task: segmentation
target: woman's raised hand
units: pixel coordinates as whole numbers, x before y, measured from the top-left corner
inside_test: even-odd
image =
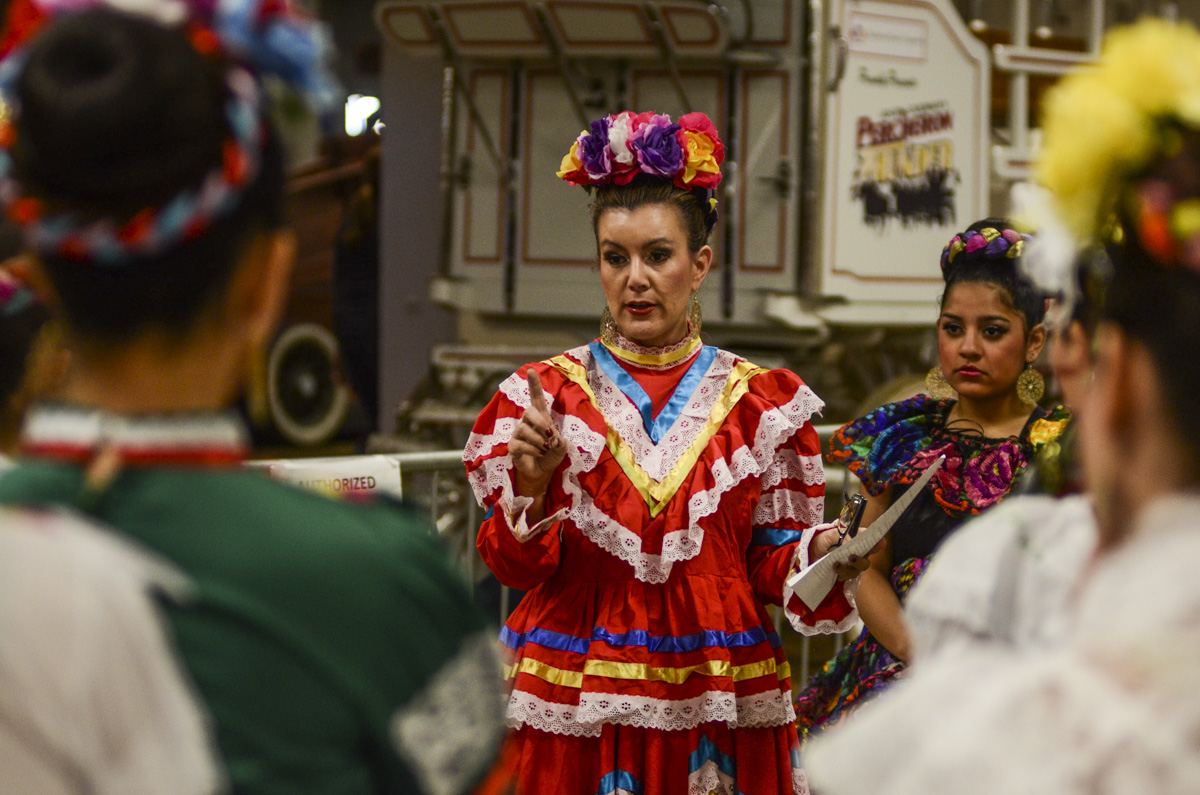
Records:
[[[538,497],[545,493],[555,470],[566,454],[567,448],[552,420],[541,381],[537,373],[531,368],[526,372],[531,401],[509,443],[509,451],[515,470],[515,491],[520,496]]]

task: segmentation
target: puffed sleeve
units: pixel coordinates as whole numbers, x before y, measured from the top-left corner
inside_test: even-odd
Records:
[[[761,475],[761,492],[752,514],[751,541],[746,553],[747,572],[758,597],[765,602],[784,606],[786,618],[799,633],[810,634],[839,631],[852,625],[857,618],[852,599],[856,583],[836,585],[816,611],[811,611],[785,587],[788,575],[809,563],[809,550],[824,514],[825,485],[819,438],[809,419],[824,405],[792,372],[775,370],[755,378],[750,392],[742,402],[762,414],[755,442],[782,431],[781,437]]]
[[[553,368],[540,363],[523,367],[503,382],[498,392],[478,417],[463,454],[469,480],[476,498],[488,511],[477,538],[477,547],[484,561],[503,585],[528,590],[551,576],[558,568],[560,557],[560,540],[558,524],[566,514],[567,501],[560,485],[561,477],[553,477],[546,498],[547,516],[531,526],[525,514],[533,499],[515,495],[512,461],[508,453],[508,444],[530,402],[526,373],[531,367],[539,373],[551,402],[551,414],[559,424],[553,405],[556,384],[562,380]]]
[[[876,497],[889,487],[895,475],[924,447],[928,445],[931,429],[941,425],[942,418],[949,407],[948,401],[938,401],[923,394],[907,400],[884,405],[839,429],[830,441],[829,462],[845,467],[862,482],[864,491]]]

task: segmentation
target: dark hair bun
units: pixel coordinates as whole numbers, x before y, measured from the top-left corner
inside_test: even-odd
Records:
[[[184,43],[180,32],[135,16],[92,10],[56,18],[30,44],[27,61],[16,84],[17,116],[16,174],[27,192],[66,209],[111,216],[161,204],[186,189],[199,185],[207,173],[220,165],[226,126],[224,115],[224,68]]]
[[[78,228],[100,220],[122,227],[144,210],[161,212],[179,198],[195,195],[208,178],[223,167],[226,143],[236,140],[228,112],[235,96],[229,83],[233,65],[224,55],[197,48],[185,28],[162,26],[144,17],[105,7],[54,17],[29,43],[15,85],[13,172],[22,194],[45,202],[47,215],[69,215]],[[133,252],[104,267],[94,267],[58,250],[42,252],[40,258],[56,289],[69,330],[89,339],[120,343],[150,327],[183,334],[227,287],[247,242],[255,234],[282,226],[283,167],[281,150],[268,121],[260,118],[265,136],[256,176],[236,195],[236,206],[213,217],[211,224],[170,240],[157,251]]]

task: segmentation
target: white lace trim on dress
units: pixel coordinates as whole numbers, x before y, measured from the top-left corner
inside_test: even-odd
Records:
[[[434,795],[453,795],[468,791],[494,756],[502,738],[500,727],[503,703],[495,683],[500,668],[489,633],[480,633],[466,641],[455,657],[445,664],[415,696],[392,716],[389,729],[394,748],[422,785],[422,791]]]
[[[527,725],[540,731],[569,736],[599,736],[603,723],[667,731],[684,731],[709,722],[724,722],[732,728],[766,728],[790,724],[796,719],[790,696],[778,690],[742,697],[723,691],[713,691],[689,700],[666,700],[647,697],[589,692],[581,693],[579,706],[546,701],[524,691],[515,690],[510,694],[507,711],[507,725],[514,729]]]
[[[792,767],[793,785],[793,789],[794,795],[811,795],[806,772],[803,767]]]
[[[596,397],[597,407],[607,422],[629,446],[635,461],[653,480],[662,481],[668,476],[672,468],[704,430],[729,376],[739,359],[731,354],[720,350],[678,417],[656,446],[646,431],[643,418],[637,406],[619,388],[602,368],[593,365],[590,349],[584,348],[572,352],[588,373],[588,382]]]
[[[839,621],[823,619],[811,625],[804,623],[800,616],[791,610],[789,606],[791,601],[795,596],[795,592],[785,581],[783,593],[784,614],[789,623],[797,632],[807,635],[817,635],[841,633],[848,631],[860,620],[856,605],[856,595],[861,579],[861,575],[843,583],[844,594],[851,608],[850,613]],[[799,571],[809,565],[808,549],[816,534],[831,525],[816,525],[805,530],[800,542],[797,546],[791,572]]]
[[[824,497],[810,497],[802,492],[785,489],[777,489],[763,494],[755,508],[752,520],[755,527],[770,527],[784,519],[790,519],[799,522],[807,527],[811,527],[821,523],[824,517]]]
[[[503,444],[508,444],[519,424],[519,419],[511,417],[503,417],[498,419],[494,426],[491,434],[471,433],[465,446],[462,456],[464,463],[469,463],[489,453],[496,447]]]
[[[792,449],[782,449],[778,453],[762,477],[762,487],[764,491],[773,488],[786,480],[795,480],[807,485],[824,484],[824,468],[820,455],[808,456],[801,455]]]
[[[533,504],[533,498],[514,494],[512,480],[512,462],[509,456],[487,459],[469,475],[468,479],[479,503],[484,504],[484,497],[501,491],[494,506],[504,517],[508,527],[518,541],[524,542],[537,535],[567,516],[567,510],[562,508],[530,526],[526,514],[527,509]],[[485,435],[473,434],[464,452],[464,459],[469,460],[468,453],[475,453],[474,457],[485,454],[499,444],[507,444],[519,423],[510,417],[497,422],[495,434]],[[561,424],[562,415],[551,414],[556,424]]]
[[[729,460],[719,459],[710,463],[714,486],[691,496],[688,501],[688,526],[664,535],[660,554],[643,551],[643,538],[601,510],[578,482],[581,474],[593,470],[608,440],[576,416],[553,414],[559,433],[568,444],[568,464],[563,474],[562,486],[570,502],[568,517],[585,536],[606,551],[631,565],[640,582],[665,583],[674,564],[695,557],[702,547],[704,531],[699,522],[717,511],[723,496],[748,477],[760,476],[775,462],[777,449],[825,405],[807,386],[802,386],[788,403],[766,411],[761,415],[752,448],[744,446],[733,452]],[[628,427],[631,435],[641,434],[649,444],[638,410],[595,365],[586,345],[566,354],[582,363],[589,374],[589,382],[602,406],[609,404],[617,416],[605,414],[605,420],[633,447],[622,427]],[[812,526],[823,520],[823,498],[811,498],[799,492],[778,489],[763,498],[771,507],[755,511],[755,524],[764,526],[784,516]],[[720,384],[700,384],[691,405],[707,419],[737,358],[721,350],[705,378],[722,371]],[[499,390],[518,408],[529,408],[530,399],[526,380],[514,374],[502,383]],[[479,500],[510,483],[506,473],[505,483],[479,476],[482,466],[472,474],[472,485]],[[681,431],[682,423],[693,409],[684,411],[663,440],[665,445]],[[603,379],[619,396],[606,403],[599,397]],[[481,450],[482,441],[500,438],[500,429],[489,436],[473,434],[476,444],[470,450]]]
[[[735,779],[723,773],[717,766],[716,762],[710,759],[703,764],[699,769],[689,775],[688,782],[688,795],[738,795]]]

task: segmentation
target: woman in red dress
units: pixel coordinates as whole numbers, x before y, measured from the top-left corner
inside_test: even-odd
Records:
[[[599,340],[521,369],[505,381],[477,421],[463,456],[473,488],[489,512],[478,537],[478,550],[502,584],[530,591],[500,633],[511,691],[508,707],[520,793],[681,795],[712,792],[749,795],[807,792],[794,724],[788,663],[764,603],[783,604],[789,622],[801,632],[841,631],[853,623],[852,587],[840,584],[811,612],[785,586],[787,574],[828,550],[838,532],[823,525],[824,480],[817,435],[808,421],[824,404],[794,373],[763,369],[731,353],[701,344],[697,291],[708,272],[723,147],[708,117],[696,112],[679,118],[627,112],[594,121],[564,159],[559,177],[592,190],[591,212],[606,303]]]

